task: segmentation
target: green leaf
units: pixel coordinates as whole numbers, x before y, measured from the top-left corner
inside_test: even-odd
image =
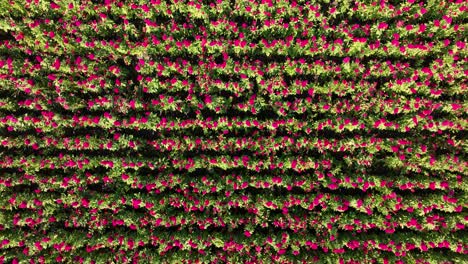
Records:
[[[224,243],[221,239],[217,238],[213,238],[215,239],[212,239],[212,243],[217,247],[219,248],[223,248],[224,247]]]

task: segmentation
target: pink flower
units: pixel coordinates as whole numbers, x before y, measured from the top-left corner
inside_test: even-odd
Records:
[[[34,243],[34,244],[37,250],[41,251],[43,248],[39,241],[37,242]]]
[[[443,16],[443,18],[446,22],[447,24],[451,24],[452,20],[452,18],[447,16]]]
[[[249,231],[245,231],[244,234],[246,237],[251,237],[251,233]]]
[[[387,29],[388,28],[388,24],[384,22],[382,22],[378,25],[378,29]]]
[[[52,3],[51,1],[50,6],[52,9],[56,9],[60,8],[60,6],[53,2]]]
[[[7,239],[3,239],[5,240],[2,240],[1,244],[2,246],[7,245],[11,242]]]
[[[87,208],[88,206],[89,208],[89,201],[85,198],[83,198],[81,202],[82,206]]]
[[[417,226],[418,224],[417,220],[414,218],[413,218],[408,222],[408,226]]]
[[[133,208],[137,209],[137,207],[138,209],[141,202],[141,200],[137,199],[133,199],[132,202]]]
[[[419,27],[419,31],[417,32],[422,33],[426,30],[426,25],[425,24],[421,24]]]
[[[337,248],[339,249],[334,249],[333,252],[334,253],[340,254],[345,252],[345,249],[343,248]]]
[[[297,161],[295,160],[293,160],[291,164],[291,168],[294,169],[295,169],[297,165]]]
[[[451,104],[452,108],[452,110],[456,111],[457,110],[461,108],[461,105],[459,104]]]
[[[57,71],[59,69],[61,64],[60,65],[60,60],[58,59],[57,58],[53,64],[53,66]]]

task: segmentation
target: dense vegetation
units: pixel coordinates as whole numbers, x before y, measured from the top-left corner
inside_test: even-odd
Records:
[[[467,140],[467,5],[465,1],[350,1],[299,1],[248,0],[214,1],[112,0],[0,1],[0,262],[8,263],[366,263],[466,263],[468,251]]]

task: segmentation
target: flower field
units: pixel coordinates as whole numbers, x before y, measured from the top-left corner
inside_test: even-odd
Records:
[[[461,0],[396,1],[342,0],[279,1],[270,0],[192,1],[170,0],[54,0],[0,0],[0,263],[468,263],[468,168],[468,119],[467,86],[468,82],[467,3]]]

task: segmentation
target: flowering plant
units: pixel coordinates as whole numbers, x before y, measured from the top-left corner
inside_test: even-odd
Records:
[[[162,1],[158,0],[52,1],[0,1],[0,263],[220,263],[462,263],[468,252],[466,235],[468,195],[465,129],[467,125],[466,83],[468,50],[465,36],[467,4],[463,1],[310,1],[294,0],[268,1]]]

